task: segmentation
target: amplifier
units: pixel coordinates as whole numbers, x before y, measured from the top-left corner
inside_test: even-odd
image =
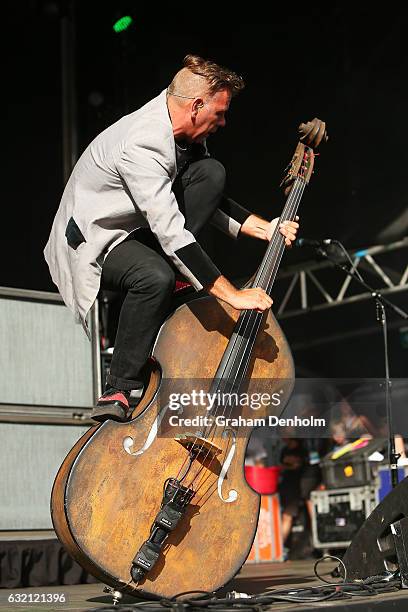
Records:
[[[23,406],[26,412],[32,407],[54,406],[58,407],[91,408],[100,393],[100,365],[97,304],[88,317],[92,342],[89,341],[80,325],[76,324],[73,315],[64,304],[60,296],[54,293],[0,287],[0,336],[1,340],[0,369],[3,373],[0,406],[8,410],[8,406]]]
[[[347,548],[354,535],[378,503],[378,488],[371,486],[343,488],[333,490],[315,491],[311,492],[312,510],[312,528],[313,544],[316,549],[337,548]]]
[[[97,306],[89,315],[91,343],[57,294],[46,292],[0,287],[0,369],[3,373],[0,406],[0,535],[3,539],[15,537],[16,532],[49,531],[52,527],[49,507],[52,484],[63,459],[78,439],[94,424],[87,418],[101,388]]]
[[[2,442],[0,448],[0,530],[52,530],[52,525],[49,506],[53,482],[57,472],[65,457],[76,442],[89,428],[85,424],[73,425],[34,423],[0,423],[0,438]]]

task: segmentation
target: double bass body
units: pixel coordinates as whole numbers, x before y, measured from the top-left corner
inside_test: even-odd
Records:
[[[247,427],[218,433],[213,442],[222,452],[212,461],[194,461],[185,482],[192,481],[196,493],[177,527],[168,537],[157,562],[141,583],[135,584],[131,579],[130,570],[133,558],[141,545],[148,537],[150,528],[159,509],[166,479],[177,475],[188,457],[187,449],[172,437],[156,435],[163,406],[160,401],[161,380],[210,380],[214,377],[240,313],[226,304],[211,297],[203,297],[182,306],[163,324],[156,342],[150,366],[148,387],[130,422],[120,423],[109,421],[91,429],[78,441],[65,460],[55,480],[52,496],[52,518],[57,535],[74,558],[88,571],[107,584],[136,595],[168,597],[187,591],[215,591],[235,575],[247,558],[256,532],[260,496],[250,488],[244,477],[244,458],[250,432]],[[285,337],[270,311],[263,322],[254,344],[248,370],[251,380],[263,379],[270,394],[278,391],[282,380],[293,381],[294,373],[292,356]],[[281,403],[275,415],[284,407]]]

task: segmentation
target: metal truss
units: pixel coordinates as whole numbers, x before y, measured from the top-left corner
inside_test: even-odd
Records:
[[[283,290],[283,297],[280,302],[275,300],[279,305],[276,312],[279,319],[288,318],[337,306],[369,299],[373,295],[352,281],[352,277],[344,275],[342,279],[340,270],[335,270],[333,264],[327,260],[320,262],[308,262],[282,270],[277,279],[275,285],[277,289]],[[350,253],[353,271],[359,269],[367,283],[383,294],[387,295],[408,290],[408,237],[392,244],[375,246]],[[394,266],[387,265],[387,255],[396,250],[401,250],[401,261],[403,270],[396,270]]]

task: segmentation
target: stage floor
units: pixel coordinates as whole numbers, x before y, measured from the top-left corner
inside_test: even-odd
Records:
[[[55,610],[63,610],[79,612],[112,605],[112,596],[103,593],[104,584],[88,584],[71,586],[51,587],[33,587],[22,589],[0,589],[0,611],[13,611],[19,610],[40,612]],[[244,566],[239,574],[221,591],[220,595],[233,590],[250,594],[254,594],[273,589],[279,589],[300,586],[309,586],[323,584],[314,577],[313,569],[314,561],[289,561],[282,563],[248,564]],[[318,608],[326,608],[338,612],[363,611],[368,612],[380,610],[386,612],[390,611],[396,612],[408,609],[408,590],[402,590],[398,592],[369,597],[355,597],[351,600],[346,600],[335,602],[326,602],[310,604],[283,604],[279,603],[271,605],[269,610],[295,610],[305,612],[314,611]],[[9,603],[9,597],[13,596],[16,601],[18,595],[26,595],[26,599],[33,599],[33,594],[64,594],[66,599],[65,603]],[[328,580],[332,580],[329,573],[334,566],[334,562],[319,564],[319,573]],[[124,596],[120,604],[131,604],[137,601],[128,596]]]

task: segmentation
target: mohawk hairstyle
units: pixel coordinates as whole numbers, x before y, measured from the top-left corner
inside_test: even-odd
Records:
[[[213,62],[204,59],[196,55],[188,54],[183,61],[183,66],[196,75],[204,77],[208,84],[208,90],[211,96],[223,89],[228,89],[233,97],[246,87],[243,78],[232,71]]]

